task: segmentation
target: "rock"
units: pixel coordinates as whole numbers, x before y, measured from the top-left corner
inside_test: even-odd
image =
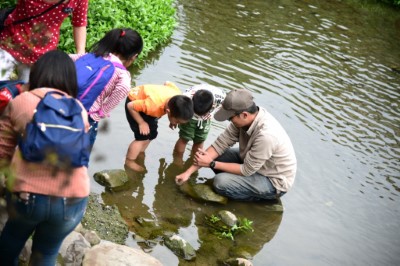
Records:
[[[93,231],[87,231],[84,235],[85,238],[91,245],[92,246],[99,244],[101,241],[100,237],[98,236],[96,232],[92,230]]]
[[[235,266],[253,266],[252,262],[246,259],[242,258],[233,258],[226,260],[224,263],[224,265]]]
[[[231,212],[224,210],[222,210],[218,212],[218,216],[220,217],[222,222],[230,227],[234,226],[238,221],[238,217],[237,219],[236,215]]]
[[[85,253],[86,252],[90,249],[91,245],[90,244],[80,233],[73,231],[65,238],[60,248],[59,253],[64,261],[65,265],[74,266],[78,266],[82,264],[83,257]]]
[[[167,247],[178,256],[184,259],[189,261],[195,259],[196,255],[196,253],[193,247],[185,240],[179,236],[177,235],[173,235],[171,236],[167,236],[164,238],[164,242]]]
[[[127,246],[115,244],[107,241],[102,241],[101,243],[93,247],[86,253],[83,261],[82,266],[94,266],[92,265],[101,266],[138,266],[136,265],[145,266],[162,266],[162,263],[155,258],[138,249],[132,248]]]
[[[95,173],[93,177],[96,182],[103,186],[112,191],[119,191],[124,190],[128,182],[128,177],[125,171],[126,170],[118,169],[112,169],[110,170],[106,170],[98,172]]]
[[[180,186],[179,187],[182,192],[194,198],[194,199],[198,199],[200,200],[225,204],[227,203],[227,198],[218,194],[214,192],[210,186],[206,184],[194,184],[190,182],[186,182]]]

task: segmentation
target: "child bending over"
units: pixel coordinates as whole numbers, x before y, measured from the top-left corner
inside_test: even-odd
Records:
[[[152,85],[152,84],[137,86],[130,91],[126,101],[125,108],[126,117],[131,129],[134,133],[135,139],[129,146],[126,156],[125,165],[135,171],[144,171],[144,168],[136,162],[139,153],[144,152],[152,140],[156,138],[158,134],[158,119],[167,113],[170,124],[169,127],[172,129],[176,128],[179,124],[186,123],[192,118],[194,113],[192,100],[188,96],[182,95],[178,87],[171,82],[167,82],[163,85]]]
[[[189,141],[193,141],[193,143],[191,155],[192,155],[200,148],[202,148],[210,130],[212,116],[221,106],[221,104],[226,95],[224,91],[211,85],[205,84],[199,84],[201,85],[196,85],[186,90],[184,94],[191,98],[193,102],[194,114],[193,118],[187,123],[179,125],[179,138],[175,144],[174,153],[174,163],[181,165],[183,164],[182,158],[187,144]]]

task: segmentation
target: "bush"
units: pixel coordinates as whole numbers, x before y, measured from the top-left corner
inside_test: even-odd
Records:
[[[106,32],[114,28],[119,28],[126,27],[134,29],[140,33],[144,41],[144,45],[143,50],[139,57],[135,62],[136,64],[146,57],[150,51],[154,50],[157,46],[166,42],[172,34],[176,24],[175,15],[175,10],[172,5],[173,0],[89,0],[88,20],[87,31],[87,49],[91,47],[94,43],[102,38]],[[72,32],[72,28],[68,17],[63,23],[61,29],[61,33],[59,45],[60,48],[72,54],[75,50]]]

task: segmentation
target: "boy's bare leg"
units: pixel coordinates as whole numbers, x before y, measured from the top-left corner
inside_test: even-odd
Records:
[[[174,148],[173,155],[173,163],[179,166],[183,166],[183,156],[186,146],[188,142],[187,140],[180,138],[179,138],[176,143]]]
[[[125,164],[128,167],[133,170],[138,172],[142,172],[145,170],[144,167],[140,166],[137,162],[136,160],[139,154],[139,153],[144,152],[150,143],[150,140],[139,141],[135,140],[134,139],[129,146],[126,157]]]
[[[194,143],[192,147],[192,156],[199,150],[197,149],[202,149],[204,145],[204,142],[199,142],[201,143]]]

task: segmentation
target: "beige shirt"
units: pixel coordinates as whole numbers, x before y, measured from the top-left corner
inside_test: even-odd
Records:
[[[0,162],[7,164],[11,161],[12,175],[7,175],[7,185],[9,190],[15,192],[27,192],[62,197],[85,197],[89,195],[90,180],[87,171],[87,167],[80,167],[74,168],[69,171],[57,171],[52,167],[38,163],[27,162],[23,159],[17,144],[19,136],[25,132],[26,124],[32,120],[34,111],[40,99],[40,98],[29,92],[24,92],[11,101],[0,118]],[[87,113],[82,106],[82,114],[87,132],[89,126]],[[38,95],[43,96],[49,89],[36,89],[32,91]]]
[[[289,137],[286,132],[277,120],[263,108],[259,107],[259,111],[255,119],[250,127],[247,131],[241,128],[236,128],[232,122],[227,128],[217,139],[212,145],[219,155],[239,141],[240,156],[243,161],[241,168],[242,176],[250,176],[256,172],[269,178],[274,186],[277,190],[287,192],[293,185],[297,168],[297,162],[293,146]]]

